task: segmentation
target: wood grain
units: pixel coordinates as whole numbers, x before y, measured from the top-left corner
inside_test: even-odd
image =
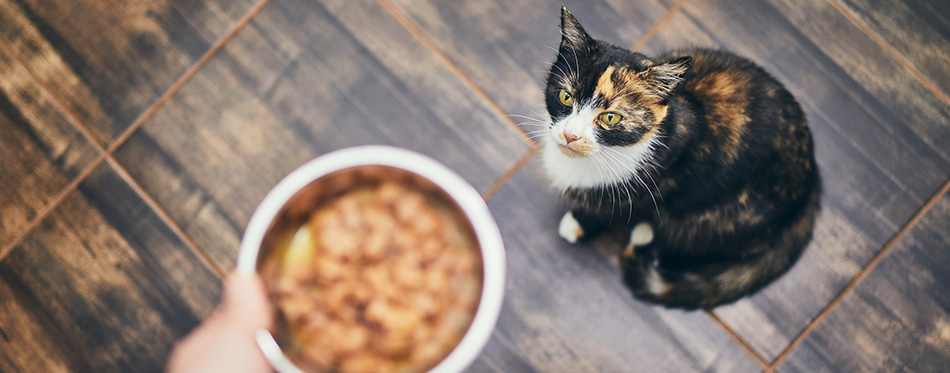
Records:
[[[880,263],[828,316],[780,366],[783,371],[833,372],[844,371],[943,371],[950,363],[950,296],[945,288],[950,281],[950,274],[945,267],[950,261],[950,229],[950,196],[945,195]]]
[[[816,154],[823,179],[823,211],[816,229],[816,238],[802,259],[787,276],[758,294],[730,306],[718,308],[715,312],[767,359],[773,359],[840,290],[950,174],[950,158],[936,141],[950,135],[949,108],[832,7],[821,1],[798,2],[708,1],[687,3],[682,14],[672,19],[669,27],[661,31],[645,48],[654,53],[673,48],[694,45],[726,48],[756,60],[787,86],[798,99],[806,112],[816,143]]]
[[[54,103],[7,52],[0,43],[0,191],[0,250],[12,244],[11,240],[20,234],[45,206],[86,167],[96,158],[96,150],[66,119],[56,108]]]
[[[108,144],[160,96],[219,38],[227,33],[233,23],[255,5],[252,0],[195,2],[184,0],[140,0],[115,3],[90,0],[51,3],[43,0],[2,0],[0,4],[0,35],[14,46],[15,53],[36,72],[42,83],[63,98],[69,110],[90,127],[100,144]]]
[[[439,159],[486,193],[509,250],[507,293],[498,327],[469,371],[760,371],[762,366],[706,314],[663,310],[634,300],[620,282],[615,252],[627,235],[618,230],[586,244],[568,245],[557,236],[556,225],[566,206],[549,188],[528,143],[508,123],[521,121],[524,132],[539,130],[530,118],[544,118],[542,86],[558,42],[558,4],[539,0],[459,2],[392,0],[273,0],[198,70],[194,63],[256,5],[256,1],[137,0],[115,3],[93,1],[0,0],[0,249],[12,238],[25,237],[0,262],[0,371],[161,371],[172,344],[212,311],[220,294],[220,281],[106,162],[95,168],[96,148],[68,121],[74,117],[91,129],[95,141],[108,147],[190,68],[198,72],[117,149],[115,159],[219,268],[232,268],[244,226],[263,195],[291,169],[330,150],[361,144],[389,144],[415,150]],[[761,292],[714,313],[768,361],[781,352],[950,176],[950,69],[946,4],[916,0],[692,0],[673,13],[674,0],[573,0],[566,3],[593,36],[626,47],[646,39],[646,54],[687,46],[723,47],[753,58],[788,86],[804,106],[816,141],[825,201],[810,248],[791,272]],[[778,371],[939,371],[950,363],[950,299],[945,294],[950,196],[944,196],[779,366]],[[68,184],[81,184],[34,229],[25,228]]]
[[[221,268],[232,268],[243,228],[260,199],[287,173],[316,156],[344,147],[368,144],[396,145],[430,155],[459,173],[483,192],[529,148],[518,134],[461,84],[458,78],[417,41],[383,8],[373,1],[316,3],[303,1],[280,1],[270,4],[184,87],[180,93],[118,151],[115,156]],[[364,27],[370,21],[374,29]]]
[[[220,282],[108,166],[102,165],[0,264],[0,353],[0,370],[13,372],[22,371],[161,371],[172,345],[212,311],[220,294]]]
[[[486,350],[489,360],[495,362],[494,355],[518,357],[515,363],[527,363],[534,371],[599,372],[641,371],[654,372],[715,371],[741,372],[761,370],[761,366],[710,318],[703,313],[669,310],[636,301],[621,282],[615,258],[623,246],[622,238],[605,236],[590,243],[568,244],[558,236],[557,225],[566,208],[560,196],[550,191],[546,179],[541,175],[540,163],[536,156],[507,182],[488,202],[502,231],[508,254],[508,277],[504,307],[492,343],[497,344]],[[522,371],[517,366],[502,367],[500,371]]]
[[[914,68],[918,69],[945,94],[950,94],[950,3],[942,1],[910,0],[840,0],[852,13],[898,52],[900,57],[911,63]]]
[[[672,1],[643,0],[631,1],[583,1],[550,2],[538,0],[513,2],[501,0],[470,2],[454,2],[394,0],[394,4],[412,20],[463,73],[470,77],[476,85],[475,89],[482,91],[502,108],[527,133],[534,135],[541,129],[536,120],[547,120],[543,96],[543,89],[551,63],[555,60],[560,39],[560,7],[565,4],[592,36],[626,47],[631,47],[660,19],[672,5]]]

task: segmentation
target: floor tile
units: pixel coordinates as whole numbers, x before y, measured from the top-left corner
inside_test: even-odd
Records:
[[[22,234],[29,224],[80,172],[94,161],[97,155],[96,150],[58,110],[56,106],[31,79],[24,69],[0,49],[0,191],[0,248],[7,247],[14,238]]]
[[[950,93],[950,3],[943,1],[911,0],[839,0],[860,20],[909,61],[946,94]]]
[[[427,154],[455,170],[484,193],[528,148],[523,139],[478,97],[470,94],[455,74],[410,35],[387,11],[374,1],[337,1],[324,4],[307,1],[278,0],[271,3],[184,87],[182,91],[116,153],[117,159],[222,268],[232,268],[244,225],[264,195],[286,174],[312,158],[343,147],[367,144],[395,145]]]
[[[710,318],[702,312],[685,312],[647,305],[634,299],[622,283],[615,259],[624,244],[616,237],[606,236],[592,242],[573,245],[564,242],[557,233],[557,223],[567,208],[562,198],[550,189],[547,181],[541,174],[540,161],[532,159],[487,202],[503,233],[508,259],[508,272],[505,300],[499,323],[486,354],[507,357],[500,371],[522,371],[524,363],[535,371],[596,372],[639,371],[672,372],[695,371],[720,371],[737,372],[760,371],[762,367]]]
[[[935,372],[945,370],[950,363],[950,295],[945,287],[950,281],[950,273],[945,268],[950,259],[950,196],[945,194],[935,205],[853,291],[847,295],[789,357],[780,367],[780,371],[835,372],[850,371],[900,371]]]
[[[252,0],[221,1],[217,0],[196,2],[188,0],[139,0],[114,3],[88,0],[62,2],[52,6],[38,0],[1,0],[0,5],[0,35],[11,43],[19,55],[35,72],[41,81],[64,100],[69,109],[91,128],[100,143],[109,143],[125,130],[140,114],[173,85],[213,44],[227,33],[235,23],[255,5]]]
[[[544,105],[543,90],[550,67],[556,58],[560,37],[560,7],[567,6],[590,34],[623,47],[632,47],[672,6],[673,1],[643,0],[617,0],[548,2],[539,0],[513,2],[501,0],[469,2],[457,2],[394,0],[400,11],[406,13],[425,35],[486,94],[529,133],[539,129],[530,118],[548,119]]]
[[[816,228],[816,237],[802,259],[785,278],[756,295],[715,311],[768,360],[774,358],[840,290],[851,278],[920,206],[950,176],[950,159],[947,148],[939,145],[950,136],[950,109],[835,9],[824,1],[790,2],[776,0],[767,2],[747,1],[690,1],[648,45],[646,50],[651,53],[687,46],[723,47],[754,59],[784,83],[800,102],[808,117],[816,145],[816,153],[823,181],[823,211]]]
[[[19,372],[85,371],[161,371],[173,344],[212,312],[219,298],[220,282],[125,183],[108,165],[102,165],[16,248],[0,264],[0,371]]]

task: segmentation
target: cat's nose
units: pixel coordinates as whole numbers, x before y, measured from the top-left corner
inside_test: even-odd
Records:
[[[563,132],[563,133],[566,143],[568,144],[579,139],[579,137],[569,133],[566,131]]]

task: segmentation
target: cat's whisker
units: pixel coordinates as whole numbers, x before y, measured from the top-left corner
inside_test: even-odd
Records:
[[[540,113],[536,111],[532,108],[528,107],[528,110],[532,112],[533,114],[537,115],[538,119],[550,123],[551,121],[550,117],[551,116],[546,113]]]
[[[544,142],[547,136],[547,131],[543,130],[535,130],[526,132],[526,137],[521,138],[523,145],[528,145],[530,146],[535,144]]]
[[[659,214],[659,209],[658,204],[653,192],[642,178],[638,175],[638,171],[643,169],[644,162],[639,162],[622,153],[617,150],[610,147],[604,147],[608,152],[627,159],[633,165],[626,165],[626,166],[633,176],[648,192],[655,207],[658,216]],[[653,182],[654,186],[659,190],[654,181]],[[652,155],[652,146],[649,151]],[[650,162],[648,157],[646,162]],[[650,176],[650,177],[652,181],[652,176]]]
[[[621,186],[628,197],[628,200],[632,203],[633,199],[631,191],[635,194],[638,194],[636,190],[629,180],[621,176],[624,174],[623,169],[626,168],[629,172],[629,168],[622,163],[617,157],[609,153],[600,154],[612,162],[607,162],[609,167],[614,175],[619,181]]]
[[[620,170],[614,170],[614,174],[620,181],[620,185],[626,193],[629,204],[629,208],[627,220],[630,221],[632,217],[634,202],[631,192],[631,188],[633,188],[633,193],[637,195],[636,190],[633,185],[631,185],[629,180],[622,177],[623,172]],[[629,172],[631,170],[621,162],[621,160],[609,152],[606,152],[602,154],[613,160],[618,168],[627,168]],[[616,151],[606,146],[604,149]]]
[[[530,131],[525,134],[532,140],[537,141],[538,141],[544,138],[548,133],[546,130],[533,130],[535,131]],[[526,142],[527,144],[527,140],[525,140]]]
[[[563,56],[565,55],[558,49],[550,46],[544,46],[547,48],[552,50],[556,52],[558,56],[564,60],[566,62],[568,62],[567,56]],[[577,73],[577,71],[572,69],[572,65],[571,67],[569,63],[567,63],[567,66],[569,70],[573,73]],[[575,55],[575,61],[577,61],[576,56],[576,52]],[[557,66],[555,62],[554,66]],[[563,73],[563,70],[560,71]]]
[[[580,70],[579,61],[576,51],[573,45],[569,45],[574,58],[575,66],[571,66],[569,61],[567,57],[563,55],[560,50],[557,50],[558,56],[564,59],[568,68],[571,73],[572,74],[566,77],[565,76],[567,85],[574,85]]]
[[[657,134],[655,134],[653,139],[649,142],[651,152],[655,150],[654,146],[661,146],[666,149],[669,150],[669,148],[666,143],[662,140],[670,138],[672,136],[667,135]]]
[[[619,190],[615,196],[614,189],[606,185],[603,187],[610,192],[611,199],[610,214],[610,222],[612,223],[613,214],[615,210],[616,212],[617,195],[619,195]],[[595,161],[594,163],[600,168],[602,173],[607,173],[608,165],[603,160],[597,153],[591,153],[591,155]]]
[[[552,68],[557,69],[560,74],[558,75],[563,81],[570,82],[572,74],[566,72],[558,65],[556,61],[550,65]],[[563,60],[567,62],[567,58],[558,50],[551,47],[548,47],[556,52],[558,57]],[[553,74],[553,71],[549,71],[550,74]],[[571,70],[568,63],[568,69]],[[545,84],[546,86],[546,81]]]
[[[529,116],[513,114],[509,114],[511,115],[506,115],[510,118],[524,119],[531,123],[540,123],[545,125],[549,125],[551,123],[546,120],[539,118]]]
[[[599,161],[603,167],[604,172],[608,172],[612,174],[615,178],[619,179],[623,179],[620,174],[607,159],[606,154],[601,154],[594,156],[600,160]],[[610,208],[611,214],[613,211],[617,211],[617,204],[620,200],[621,194],[624,190],[612,188],[605,186],[606,189],[610,190],[611,199]]]
[[[575,63],[575,67],[574,72],[575,76],[578,76],[580,69],[579,60],[577,55],[576,50],[572,44],[571,46],[571,50],[574,57]]]
[[[551,126],[548,123],[544,122],[539,122],[525,121],[523,122],[516,122],[517,125],[522,126],[527,126],[536,127],[547,128]]]

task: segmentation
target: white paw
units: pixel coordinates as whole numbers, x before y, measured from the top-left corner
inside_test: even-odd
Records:
[[[646,285],[647,289],[651,294],[659,296],[663,295],[670,290],[670,284],[665,281],[655,267],[650,267],[645,277]]]
[[[651,224],[646,222],[642,222],[637,224],[634,228],[631,233],[630,241],[629,245],[634,247],[638,247],[648,245],[653,241],[654,237],[654,233]]]
[[[576,243],[579,237],[583,236],[583,230],[570,211],[568,211],[562,218],[559,225],[558,230],[559,235],[565,240],[570,243]]]

